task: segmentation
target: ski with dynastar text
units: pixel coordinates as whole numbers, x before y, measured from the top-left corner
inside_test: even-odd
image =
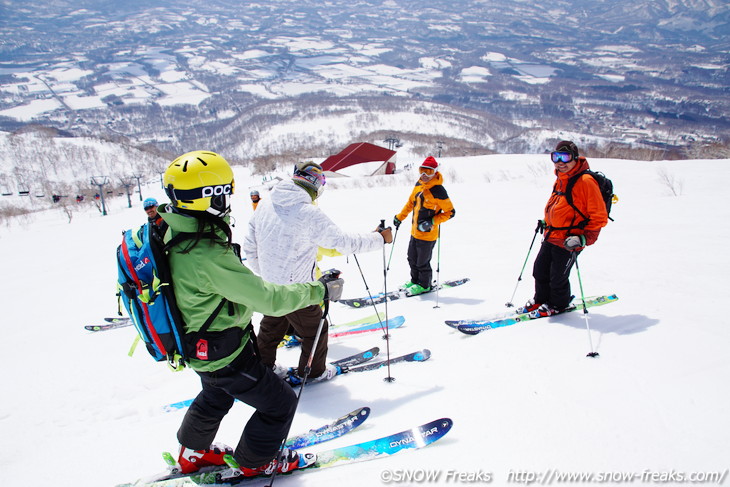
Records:
[[[508,326],[523,322],[542,318],[533,316],[529,313],[521,313],[519,314],[503,315],[494,319],[480,320],[446,320],[445,323],[465,334],[471,335],[475,335],[487,330]],[[588,308],[608,304],[617,301],[618,297],[615,294],[585,298],[585,307]],[[566,312],[584,309],[582,301],[577,301],[576,307]],[[560,314],[552,316],[560,316]]]
[[[403,298],[412,297],[406,290],[400,289],[393,291],[389,291],[387,294],[383,293],[365,297],[348,299],[341,299],[336,302],[355,308],[359,308],[382,303],[386,301],[392,301]],[[417,296],[425,296],[441,289],[446,289],[462,285],[470,280],[469,278],[465,278],[461,279],[442,282],[438,285],[434,284],[429,292],[416,295]]]
[[[293,471],[290,475],[296,476],[315,472],[321,469],[374,459],[388,457],[404,451],[419,449],[429,445],[444,437],[452,429],[453,421],[449,418],[442,418],[393,434],[372,440],[315,453],[299,453],[303,458],[307,458],[308,467]],[[240,476],[234,477],[230,467],[214,467],[190,475],[151,481],[140,480],[134,483],[118,485],[117,487],[192,487],[200,485],[232,485],[263,478],[265,476],[246,477]]]

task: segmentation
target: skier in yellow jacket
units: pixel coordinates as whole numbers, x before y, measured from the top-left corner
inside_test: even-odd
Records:
[[[439,225],[455,216],[455,210],[443,185],[443,177],[438,170],[439,163],[430,155],[424,161],[419,168],[420,176],[407,202],[401,211],[394,218],[393,223],[397,229],[403,220],[413,211],[411,231],[411,237],[408,249],[408,262],[410,267],[411,279],[403,286],[409,295],[416,295],[431,291],[432,283],[432,270],[430,262],[432,257],[433,249],[439,236]]]

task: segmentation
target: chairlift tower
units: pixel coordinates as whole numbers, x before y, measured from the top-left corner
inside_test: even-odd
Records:
[[[441,155],[441,152],[443,148],[443,141],[440,141],[440,140],[436,142],[438,151],[438,156],[440,159]]]
[[[389,150],[393,150],[401,147],[402,145],[401,141],[397,138],[391,136],[383,141],[388,144],[388,146]]]
[[[136,180],[139,194],[139,197],[140,201],[143,201],[143,198],[141,190],[141,185],[140,181],[143,176],[142,174],[133,174],[131,177]]]
[[[122,185],[125,189],[128,200],[128,208],[132,208],[131,201],[131,189],[133,186],[133,177],[129,178],[120,178],[120,181]]]
[[[105,199],[103,187],[109,183],[109,177],[105,176],[91,176],[91,184],[98,187],[98,190],[101,198],[102,206],[102,216],[106,216],[108,213],[105,204]]]

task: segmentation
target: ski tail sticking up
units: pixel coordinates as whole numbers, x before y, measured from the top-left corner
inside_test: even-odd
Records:
[[[92,325],[85,325],[84,327],[86,330],[96,332],[101,331],[105,331],[127,327],[132,326],[132,322],[128,320],[126,321],[114,322],[110,322],[102,324]]]

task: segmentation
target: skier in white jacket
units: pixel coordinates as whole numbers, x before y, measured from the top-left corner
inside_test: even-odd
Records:
[[[244,249],[249,267],[267,281],[279,284],[309,282],[317,279],[317,248],[334,249],[343,254],[359,253],[381,249],[385,243],[392,243],[392,234],[390,228],[362,234],[345,233],[313,203],[322,193],[326,180],[321,166],[310,161],[296,164],[292,179],[283,181],[276,185],[270,194],[258,207],[252,216],[244,243]],[[291,325],[302,341],[302,346],[298,370],[305,370],[322,314],[321,307],[313,305],[281,317],[264,316],[260,324],[257,342],[263,364],[274,368],[278,345]],[[325,322],[315,353],[308,381],[327,380],[336,375],[336,368],[327,364],[327,336],[328,323]],[[291,377],[295,383],[298,377]]]

